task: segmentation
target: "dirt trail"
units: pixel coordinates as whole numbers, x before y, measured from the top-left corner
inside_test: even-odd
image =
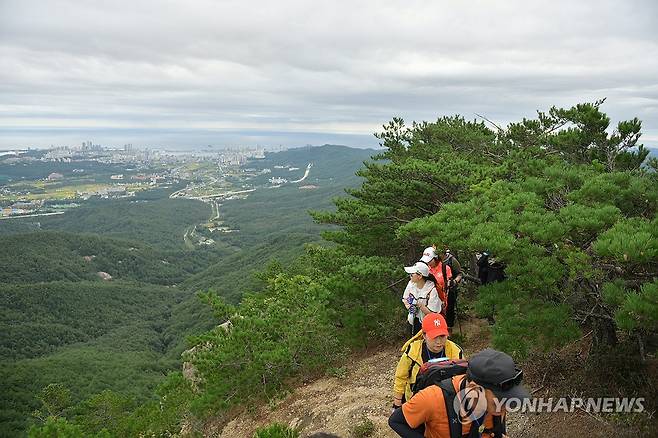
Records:
[[[206,430],[206,436],[219,436],[223,438],[251,437],[256,428],[274,422],[278,422],[301,428],[302,436],[319,431],[331,432],[343,437],[350,436],[350,428],[362,421],[365,416],[375,424],[376,431],[371,437],[393,437],[397,436],[387,427],[387,420],[390,413],[390,389],[392,385],[392,372],[396,363],[396,349],[390,347],[365,359],[355,361],[346,375],[340,378],[326,377],[299,388],[271,409],[267,407],[260,408],[256,414],[248,416],[244,414],[232,421],[217,435],[210,430]]]
[[[223,427],[218,424],[206,423],[203,436],[225,438],[251,438],[257,428],[277,422],[296,427],[301,431],[301,438],[319,431],[330,432],[344,438],[354,437],[351,430],[368,418],[374,425],[374,431],[368,436],[374,438],[396,438],[397,436],[388,426],[394,370],[399,356],[399,347],[388,346],[378,352],[364,354],[350,363],[344,377],[325,377],[295,389],[291,394],[274,405],[257,407],[253,413],[243,413]],[[584,413],[558,414],[515,414],[508,416],[508,435],[513,438],[542,436],[587,438],[621,436],[620,432],[600,419]],[[462,343],[467,356],[490,346],[490,329],[486,320],[472,319],[462,323]],[[538,385],[528,382],[530,389]]]
[[[208,423],[203,436],[224,438],[251,437],[258,427],[278,422],[297,427],[302,431],[302,437],[318,431],[330,432],[346,438],[351,436],[351,428],[363,422],[366,417],[374,424],[376,430],[369,436],[375,438],[394,438],[398,436],[389,428],[387,423],[390,411],[394,370],[400,355],[399,346],[387,346],[382,351],[365,355],[361,358],[355,358],[349,365],[345,376],[338,377],[325,377],[296,389],[293,393],[274,406],[262,406],[252,414],[243,414],[229,423],[222,429],[215,425]],[[472,354],[488,345],[490,336],[486,320],[473,319],[462,324],[466,354]]]

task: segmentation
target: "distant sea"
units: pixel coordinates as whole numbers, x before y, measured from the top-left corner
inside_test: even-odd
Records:
[[[362,139],[363,143],[345,142],[341,142],[337,138],[336,141],[329,141],[301,144],[297,142],[270,144],[272,143],[227,144],[217,145],[213,144],[201,145],[179,144],[169,145],[156,145],[158,144],[146,145],[138,144],[133,142],[134,147],[138,149],[144,149],[155,150],[175,154],[184,154],[192,152],[210,153],[228,149],[236,149],[244,147],[249,147],[251,148],[260,147],[269,152],[275,152],[283,150],[306,146],[320,146],[326,144],[339,145],[357,148],[379,148],[379,144],[368,139]],[[11,155],[17,152],[23,152],[27,151],[28,147],[4,146],[0,144],[0,158],[7,155]],[[130,143],[129,140],[122,144],[97,142],[104,147],[113,148],[122,148],[125,143]],[[658,158],[658,146],[646,146],[650,152],[650,156]],[[82,141],[68,144],[56,145],[52,147],[61,146],[75,146],[80,145]],[[52,146],[28,146],[32,149],[50,149]],[[91,139],[95,144],[95,140]]]
[[[313,132],[295,132],[260,130],[234,131],[230,130],[142,129],[71,129],[67,128],[57,129],[1,128],[0,133],[0,150],[28,149],[46,149],[59,146],[76,146],[88,141],[110,148],[120,148],[127,144],[131,144],[138,149],[189,151],[205,150],[209,148],[218,149],[244,147],[262,147],[269,151],[276,150],[280,147],[287,148],[301,147],[309,145],[335,144],[358,148],[372,148],[378,146],[379,140],[371,134],[352,134]]]

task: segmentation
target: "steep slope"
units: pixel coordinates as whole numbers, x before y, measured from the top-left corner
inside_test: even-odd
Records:
[[[61,383],[71,390],[75,400],[81,400],[106,389],[113,389],[139,399],[147,398],[166,372],[180,365],[178,357],[166,354],[181,342],[182,332],[172,336],[166,332],[168,321],[186,295],[174,288],[129,282],[77,281],[59,281],[43,283],[7,284],[0,286],[0,403],[0,434],[15,435],[17,429],[24,429],[29,414],[40,406],[34,396],[49,383]]]
[[[367,421],[371,421],[375,428],[371,437],[378,438],[392,438],[397,436],[388,426],[387,422],[390,412],[394,371],[400,354],[399,345],[386,345],[377,350],[366,351],[348,361],[349,365],[334,371],[334,376],[322,378],[316,381],[304,383],[288,396],[258,409],[255,414],[241,414],[224,426],[219,422],[208,422],[203,436],[215,436],[220,433],[220,437],[251,436],[256,428],[275,422],[287,424],[300,428],[302,436],[319,431],[331,432],[342,437],[350,436],[352,428]],[[466,355],[472,354],[488,346],[490,339],[490,329],[486,321],[481,319],[472,319],[462,324],[463,347]]]

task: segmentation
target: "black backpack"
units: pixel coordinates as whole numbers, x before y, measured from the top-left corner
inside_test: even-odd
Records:
[[[503,263],[496,261],[490,259],[490,254],[486,252],[483,252],[477,261],[478,273],[478,277],[482,285],[494,282],[502,281],[506,279],[505,270],[505,266]]]
[[[468,363],[465,359],[456,359],[456,360],[444,358],[432,359],[424,363],[417,374],[415,383],[410,387],[414,394],[431,385],[437,385],[442,381],[458,375],[466,374]]]

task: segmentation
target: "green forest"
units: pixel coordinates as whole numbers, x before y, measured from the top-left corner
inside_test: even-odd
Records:
[[[65,395],[67,415],[80,416],[84,406],[120,401],[128,413],[157,399],[157,388],[169,372],[181,370],[181,353],[191,345],[189,337],[202,334],[221,322],[213,316],[211,308],[196,296],[211,289],[236,304],[244,292],[262,290],[266,281],[253,275],[275,262],[293,260],[307,243],[320,241],[320,231],[330,227],[314,223],[306,210],[331,207],[330,198],[343,194],[347,183],[357,186],[359,178],[353,174],[373,152],[326,145],[315,150],[286,151],[267,156],[268,165],[283,165],[295,158],[309,163],[312,154],[318,170],[342,160],[343,165],[334,171],[340,181],[313,175],[317,189],[303,191],[294,186],[254,193],[249,199],[225,201],[220,210],[221,219],[239,232],[216,238],[216,244],[188,249],[183,243],[184,230],[194,224],[206,222],[212,213],[209,204],[180,198],[169,199],[169,194],[180,187],[142,192],[132,199],[91,200],[61,216],[0,221],[0,239],[2,243],[0,283],[0,360],[1,370],[0,436],[19,436],[48,418],[42,393]],[[111,275],[112,281],[102,281],[99,271]],[[138,435],[136,428],[127,435]]]
[[[22,411],[3,410],[3,433],[29,429],[29,436],[169,436],[185,429],[199,431],[206,420],[225,421],[242,407],[271,401],[298,382],[320,376],[333,367],[346,365],[351,353],[405,339],[403,307],[390,285],[405,277],[402,266],[415,260],[427,244],[450,249],[466,262],[476,252],[488,250],[505,266],[506,280],[475,288],[465,310],[492,322],[493,345],[522,362],[542,357],[583,336],[592,336],[591,353],[585,366],[609,378],[573,383],[586,396],[614,388],[616,394],[646,397],[649,412],[655,411],[658,394],[647,369],[658,348],[658,161],[640,144],[641,120],[635,119],[612,123],[599,102],[539,111],[536,117],[502,127],[457,116],[409,124],[395,117],[377,135],[382,147],[370,160],[357,159],[346,195],[334,175],[319,191],[289,190],[287,199],[273,204],[262,192],[240,202],[222,204],[223,220],[240,229],[218,247],[220,261],[202,270],[192,262],[184,271],[187,277],[176,289],[162,285],[137,286],[126,272],[125,285],[145,297],[159,289],[176,304],[140,311],[142,301],[129,294],[112,293],[115,304],[103,293],[108,286],[85,277],[85,265],[71,262],[77,280],[60,277],[66,266],[53,266],[50,270],[57,280],[42,290],[43,296],[60,293],[82,304],[87,300],[61,285],[102,285],[88,297],[100,306],[133,306],[140,314],[140,338],[125,344],[119,328],[113,332],[108,323],[78,324],[62,310],[67,326],[52,330],[60,347],[52,351],[47,343],[24,349],[7,336],[2,349],[18,360],[9,366],[35,361],[22,369],[43,370],[66,354],[71,363],[93,349],[100,375],[118,382],[134,377],[143,390],[138,394],[121,385],[105,387],[95,379],[67,380],[64,372],[33,384],[26,370],[6,378],[11,407],[21,400]],[[3,318],[19,321],[21,310],[31,306],[44,328],[59,323],[48,315],[48,300],[24,297],[31,286],[8,284],[1,291],[12,306]],[[187,331],[192,349],[182,357],[199,371],[192,381],[166,364],[181,350],[173,348]],[[196,292],[213,316],[206,328],[188,326],[180,317],[185,314],[198,324],[202,319],[188,300],[178,301],[180,290],[189,295]],[[134,368],[101,366],[103,356],[114,345]],[[132,231],[99,227],[119,248]],[[116,311],[109,323],[121,327],[134,311]],[[178,322],[159,327],[157,314],[176,315]],[[170,373],[156,387],[151,373]],[[80,318],[98,318],[98,313],[82,310]],[[70,244],[61,250],[81,254],[78,246]],[[213,327],[230,319],[231,329]],[[299,207],[305,195],[314,200]],[[39,350],[55,352],[37,358]],[[167,242],[159,251],[174,250]],[[141,367],[140,377],[128,374]],[[285,198],[287,187],[275,194]],[[187,306],[179,314],[174,306]],[[39,410],[27,421],[30,410]]]

